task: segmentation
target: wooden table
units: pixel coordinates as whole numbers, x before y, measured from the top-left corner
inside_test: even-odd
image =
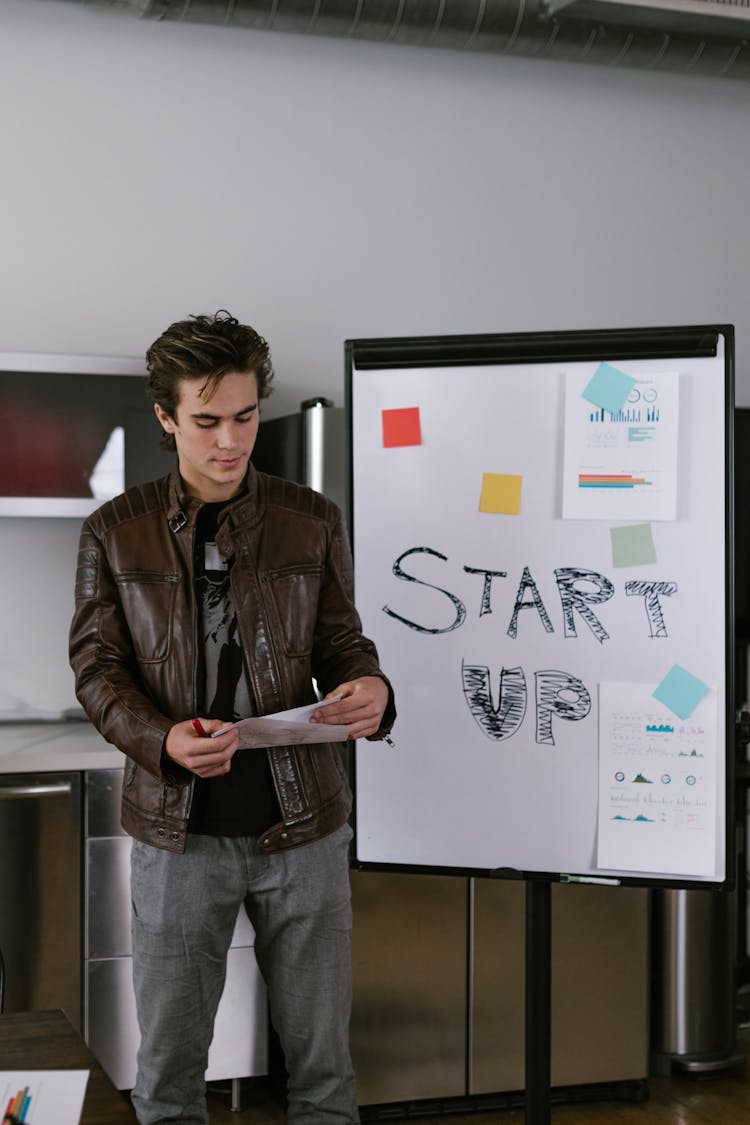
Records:
[[[134,1125],[136,1118],[129,1100],[116,1089],[81,1037],[72,1026],[63,1012],[54,1011],[7,1014],[0,1016],[0,1069],[7,1070],[73,1069],[90,1071],[80,1125]]]

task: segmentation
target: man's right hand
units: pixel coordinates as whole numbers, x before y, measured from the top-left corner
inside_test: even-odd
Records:
[[[216,777],[226,775],[230,770],[231,760],[238,747],[239,739],[238,733],[235,728],[216,738],[202,736],[197,733],[191,719],[175,724],[167,734],[165,746],[166,753],[171,759],[201,778]],[[228,725],[220,720],[200,719],[200,723],[207,735]]]

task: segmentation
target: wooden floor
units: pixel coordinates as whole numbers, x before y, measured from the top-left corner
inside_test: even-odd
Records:
[[[750,1028],[744,1027],[738,1032],[738,1050],[744,1054],[744,1062],[732,1070],[704,1078],[682,1073],[648,1079],[649,1097],[644,1102],[606,1101],[552,1105],[550,1118],[552,1125],[750,1125]],[[248,1106],[238,1113],[230,1111],[228,1098],[219,1091],[211,1091],[209,1098],[211,1125],[281,1125],[285,1120],[282,1108],[259,1079],[247,1089]],[[418,1117],[419,1125],[524,1125],[524,1109],[483,1111],[469,1114]],[[389,1125],[415,1120],[414,1114],[406,1118],[388,1118]]]

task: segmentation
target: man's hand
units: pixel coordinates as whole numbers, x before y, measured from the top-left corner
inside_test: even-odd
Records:
[[[230,770],[231,760],[238,747],[239,739],[238,732],[234,729],[214,739],[199,735],[194,728],[192,720],[187,720],[174,725],[167,734],[165,749],[168,756],[173,760],[201,778],[206,778],[226,775]],[[207,735],[229,724],[218,720],[201,719],[200,723]]]
[[[342,684],[327,695],[326,699],[339,695],[343,698],[313,713],[310,722],[348,725],[349,729],[348,734],[349,739],[364,738],[376,733],[379,728],[388,699],[388,689],[386,683],[378,676],[366,676]]]

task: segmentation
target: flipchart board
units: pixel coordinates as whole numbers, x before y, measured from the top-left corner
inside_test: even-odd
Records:
[[[356,864],[369,867],[674,886],[727,885],[733,874],[730,848],[734,719],[732,677],[732,506],[733,328],[727,325],[581,332],[352,340],[345,347],[350,435],[350,511],[357,605],[395,688],[398,711],[392,747],[359,741],[354,762]]]

